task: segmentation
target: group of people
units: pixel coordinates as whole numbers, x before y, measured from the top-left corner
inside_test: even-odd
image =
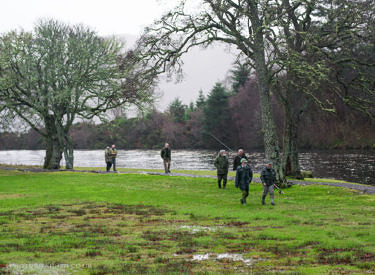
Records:
[[[242,191],[242,197],[240,200],[241,204],[246,205],[246,200],[249,194],[249,186],[253,177],[253,173],[251,168],[248,163],[248,159],[241,147],[237,153],[233,161],[233,171],[236,171],[235,186]],[[261,172],[261,178],[263,189],[261,204],[265,205],[265,200],[268,193],[270,194],[271,205],[275,205],[274,200],[274,189],[276,178],[276,173],[272,166],[272,161],[267,161],[266,165]],[[216,167],[217,171],[218,187],[225,189],[227,182],[227,178],[229,167],[229,162],[226,150],[220,150],[220,151],[214,162],[214,166]],[[171,155],[171,150],[166,142],[160,153],[164,166],[165,174],[170,173]],[[222,181],[224,185],[221,185]]]
[[[116,168],[116,161],[117,153],[116,146],[114,145],[112,145],[112,147],[107,146],[105,150],[105,154],[106,170],[108,172],[110,171],[111,167],[113,167],[113,171],[117,171]]]
[[[113,171],[117,171],[116,168],[116,161],[117,153],[116,146],[112,144],[112,147],[107,146],[105,150],[105,154],[106,170],[108,172],[110,171],[111,167],[113,167]],[[171,155],[171,151],[168,143],[165,143],[164,147],[161,151],[161,157],[163,160],[165,171],[165,173],[170,173]]]
[[[237,154],[233,160],[233,171],[236,171],[235,183],[235,187],[239,188],[242,192],[242,197],[240,200],[241,204],[246,205],[246,200],[249,194],[249,186],[253,177],[253,173],[251,168],[248,163],[248,159],[241,147],[237,153]],[[267,161],[266,165],[261,172],[261,179],[263,186],[263,191],[261,203],[264,205],[267,194],[270,193],[271,204],[274,205],[274,188],[276,177],[275,171],[272,167],[272,161]],[[214,166],[216,167],[217,171],[218,187],[225,189],[227,182],[227,178],[229,167],[229,162],[226,150],[220,150],[220,151],[214,162]],[[117,151],[115,145],[111,147],[106,147],[105,153],[106,169],[108,173],[113,165],[113,171],[116,171],[116,163]],[[171,150],[166,142],[160,153],[164,165],[164,169],[166,174],[170,173],[171,157]],[[222,181],[224,185],[221,185]]]
[[[253,173],[251,168],[248,163],[248,159],[245,154],[241,147],[238,151],[236,156],[233,161],[233,170],[236,171],[235,183],[235,187],[239,188],[242,192],[242,197],[240,200],[240,204],[246,205],[246,199],[249,194],[249,186],[251,182],[253,177]],[[274,188],[276,177],[276,173],[272,166],[272,162],[267,160],[266,166],[262,169],[261,174],[261,180],[263,187],[263,191],[261,203],[265,206],[265,200],[268,193],[270,193],[271,205],[275,205],[274,200]],[[223,180],[223,188],[226,188],[228,169],[229,171],[229,161],[225,150],[220,150],[220,151],[214,162],[214,164],[217,170],[218,187],[221,188],[221,183]]]

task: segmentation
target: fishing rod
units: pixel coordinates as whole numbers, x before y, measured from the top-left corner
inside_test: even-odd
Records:
[[[222,145],[226,147],[229,151],[233,151],[231,148],[226,145],[216,137],[212,134],[210,132],[209,135]]]

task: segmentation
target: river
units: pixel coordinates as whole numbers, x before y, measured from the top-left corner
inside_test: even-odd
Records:
[[[301,169],[313,172],[314,177],[337,179],[366,184],[375,185],[375,151],[314,151],[300,153],[300,159]],[[214,170],[213,161],[217,153],[210,150],[172,150],[172,169],[197,170]],[[118,167],[133,168],[139,168],[162,169],[162,163],[159,150],[119,150],[117,163]],[[43,165],[45,150],[4,150],[0,152],[0,164],[27,165]],[[75,150],[75,166],[84,167],[97,167],[104,166],[104,150]],[[260,172],[264,164],[265,159],[263,152],[248,152],[250,164],[255,172]],[[65,165],[63,160],[61,165]]]

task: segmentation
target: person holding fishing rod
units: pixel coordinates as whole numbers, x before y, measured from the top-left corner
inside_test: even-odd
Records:
[[[248,159],[246,156],[242,147],[241,146],[238,150],[237,154],[233,160],[233,171],[236,171],[239,165],[240,166],[241,164],[241,159],[244,158],[248,161]],[[219,143],[225,147],[230,151],[228,152],[232,152],[234,151],[230,148],[215,136],[210,133],[208,134]]]
[[[220,151],[214,162],[214,165],[217,169],[218,187],[221,188],[221,182],[223,179],[223,189],[225,189],[226,188],[227,178],[228,173],[229,165],[228,159],[226,155],[226,151],[224,150],[220,150]]]
[[[272,162],[267,160],[266,165],[263,169],[262,169],[260,177],[263,185],[262,204],[263,205],[265,205],[265,199],[268,193],[270,194],[271,204],[271,205],[275,205],[274,200],[274,189],[276,177],[276,173],[274,169],[272,167]]]
[[[241,164],[241,159],[244,158],[248,161],[248,159],[245,154],[243,148],[239,148],[237,153],[237,157],[236,155],[233,161],[233,171],[236,171],[239,165],[240,166]]]

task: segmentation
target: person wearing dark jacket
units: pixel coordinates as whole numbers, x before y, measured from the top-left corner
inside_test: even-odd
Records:
[[[274,169],[272,167],[272,163],[271,161],[267,161],[266,168],[265,166],[261,172],[261,178],[260,176],[263,185],[262,204],[265,205],[265,199],[268,193],[270,194],[271,204],[271,205],[275,205],[274,202],[274,186],[276,178],[276,173]]]
[[[235,186],[241,190],[242,192],[242,196],[241,201],[240,199],[241,204],[246,205],[246,198],[248,197],[249,191],[249,185],[251,182],[253,177],[253,173],[245,158],[241,158],[241,165],[237,167],[235,181]]]
[[[108,145],[105,150],[105,157],[106,167],[106,171],[109,172],[112,165],[112,159],[110,153],[110,148]]]
[[[171,150],[168,143],[165,143],[165,145],[163,149],[161,151],[161,157],[163,160],[165,171],[165,173],[170,173],[171,155]]]
[[[221,182],[223,179],[223,189],[227,188],[226,187],[228,170],[229,168],[229,163],[228,159],[226,155],[226,151],[224,150],[220,150],[219,154],[216,158],[214,162],[214,166],[217,168],[218,186],[220,189],[221,187]]]
[[[241,159],[244,158],[248,161],[248,159],[245,154],[242,148],[241,147],[238,151],[237,156],[234,158],[233,163],[233,171],[236,171],[239,165],[240,166],[241,164]]]

